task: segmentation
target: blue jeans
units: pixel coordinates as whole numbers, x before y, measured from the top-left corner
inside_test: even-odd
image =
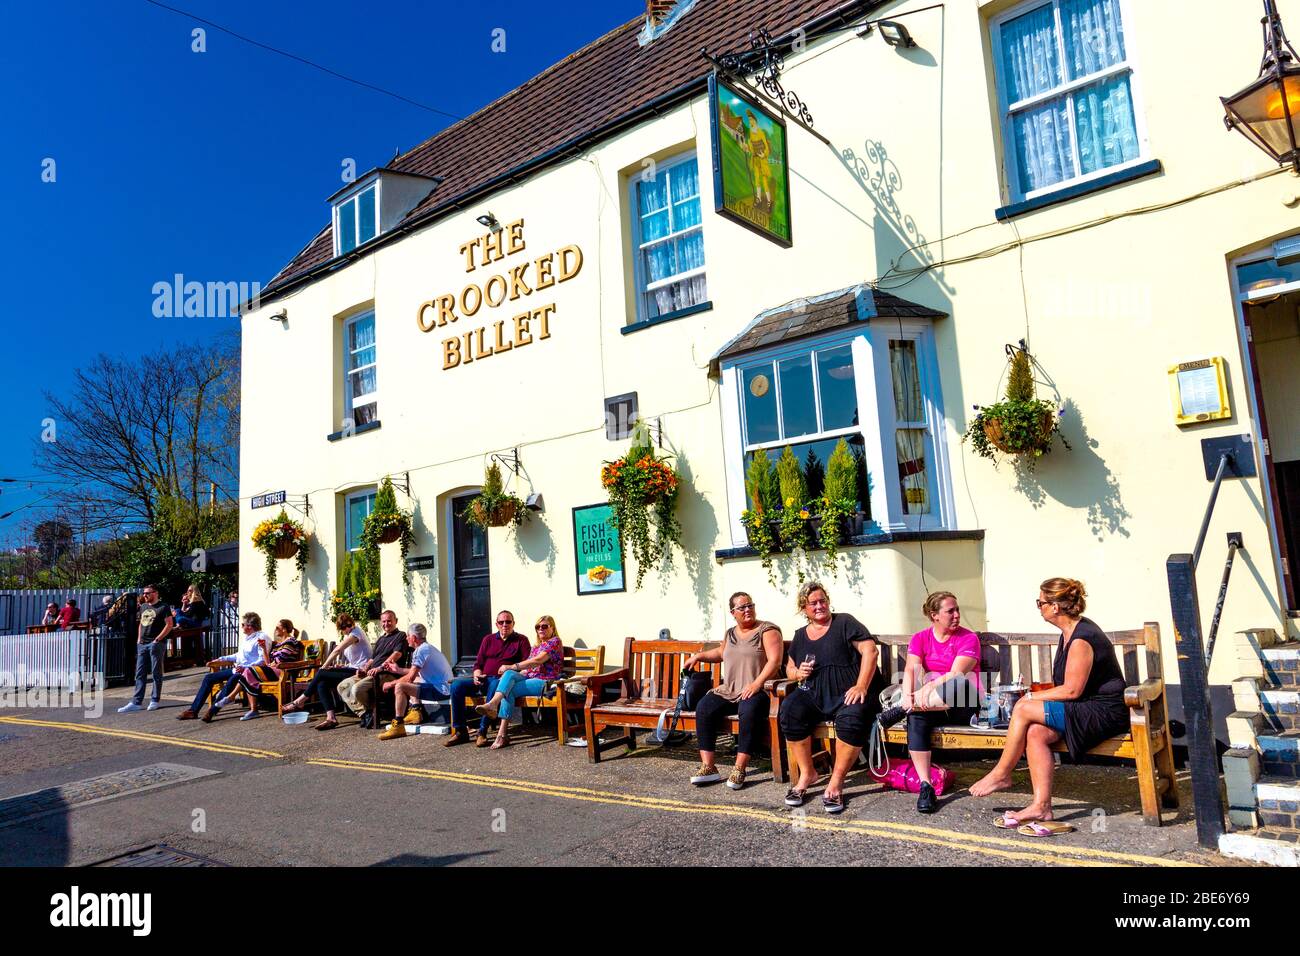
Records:
[[[233,670],[229,667],[209,673],[205,676],[195,697],[191,704],[189,709],[196,713],[203,707],[207,700],[213,687],[218,684],[229,680],[233,675]]]
[[[509,671],[501,678],[495,691],[503,694],[503,700],[498,709],[499,716],[503,721],[511,718],[513,710],[513,703],[516,696],[539,696],[546,687],[546,681],[539,678],[527,678],[517,671]]]
[[[136,705],[143,704],[144,693],[151,671],[153,682],[152,702],[160,701],[163,678],[163,665],[167,645],[165,641],[155,641],[145,645],[137,644],[136,651],[135,683],[133,700]]]
[[[482,694],[489,699],[497,690],[499,681],[497,677],[484,677],[484,684],[480,685],[475,683],[472,677],[460,677],[451,683],[451,715],[450,722],[453,729],[465,729],[467,724],[466,717],[465,696]],[[480,733],[486,734],[489,722],[488,717],[482,717],[479,723]]]

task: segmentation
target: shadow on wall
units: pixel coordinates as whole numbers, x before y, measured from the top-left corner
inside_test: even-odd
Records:
[[[718,599],[715,588],[713,550],[720,529],[715,507],[695,489],[690,463],[685,454],[677,452],[674,466],[682,480],[677,506],[677,514],[682,526],[682,550],[687,574],[694,590],[698,608],[704,620],[711,625],[717,612],[716,604]],[[662,593],[669,580],[668,574],[660,578]]]
[[[529,516],[522,525],[513,528],[514,546],[516,557],[530,564],[543,563],[547,580],[554,581],[556,569],[556,541],[543,512],[528,512]]]
[[[1014,465],[1017,482],[1016,487],[1035,508],[1041,508],[1050,497],[1069,508],[1085,511],[1087,525],[1095,538],[1102,539],[1109,535],[1131,536],[1125,524],[1131,516],[1124,504],[1118,480],[1098,452],[1100,442],[1090,436],[1078,406],[1072,398],[1064,403],[1061,424],[1062,433],[1071,446],[1071,451],[1058,445],[1048,456],[1038,459],[1033,468],[1018,460]]]

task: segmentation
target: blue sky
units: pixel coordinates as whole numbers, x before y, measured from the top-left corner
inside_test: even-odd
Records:
[[[359,172],[380,164],[453,122],[448,118],[345,82],[207,27],[205,52],[194,52],[191,31],[203,24],[140,0],[47,0],[8,5],[0,43],[0,79],[7,94],[0,173],[10,186],[0,243],[3,266],[6,348],[0,351],[0,372],[10,385],[7,415],[0,417],[0,477],[33,476],[32,447],[49,412],[41,391],[67,394],[75,369],[100,353],[147,356],[182,342],[198,342],[236,327],[235,319],[154,318],[152,286],[181,272],[188,281],[265,282],[328,221],[327,197],[341,187],[341,161],[354,157]],[[174,6],[260,41],[455,115],[465,116],[643,10],[643,0],[572,0],[550,5],[523,0],[362,5],[334,0],[294,3],[271,0],[165,0]],[[0,514],[33,501],[48,490],[0,484]],[[0,523],[0,547],[15,545],[29,511]],[[492,51],[493,30],[504,29],[505,53]],[[54,182],[41,179],[53,159]]]

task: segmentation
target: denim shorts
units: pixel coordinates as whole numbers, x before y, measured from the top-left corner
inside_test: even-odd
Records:
[[[1043,701],[1044,718],[1046,726],[1064,735],[1066,726],[1064,703],[1060,701]]]

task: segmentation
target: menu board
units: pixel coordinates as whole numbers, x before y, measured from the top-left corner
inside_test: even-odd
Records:
[[[618,530],[612,522],[613,510],[609,504],[574,507],[573,512],[577,591],[578,595],[622,592],[626,591],[621,540]]]

